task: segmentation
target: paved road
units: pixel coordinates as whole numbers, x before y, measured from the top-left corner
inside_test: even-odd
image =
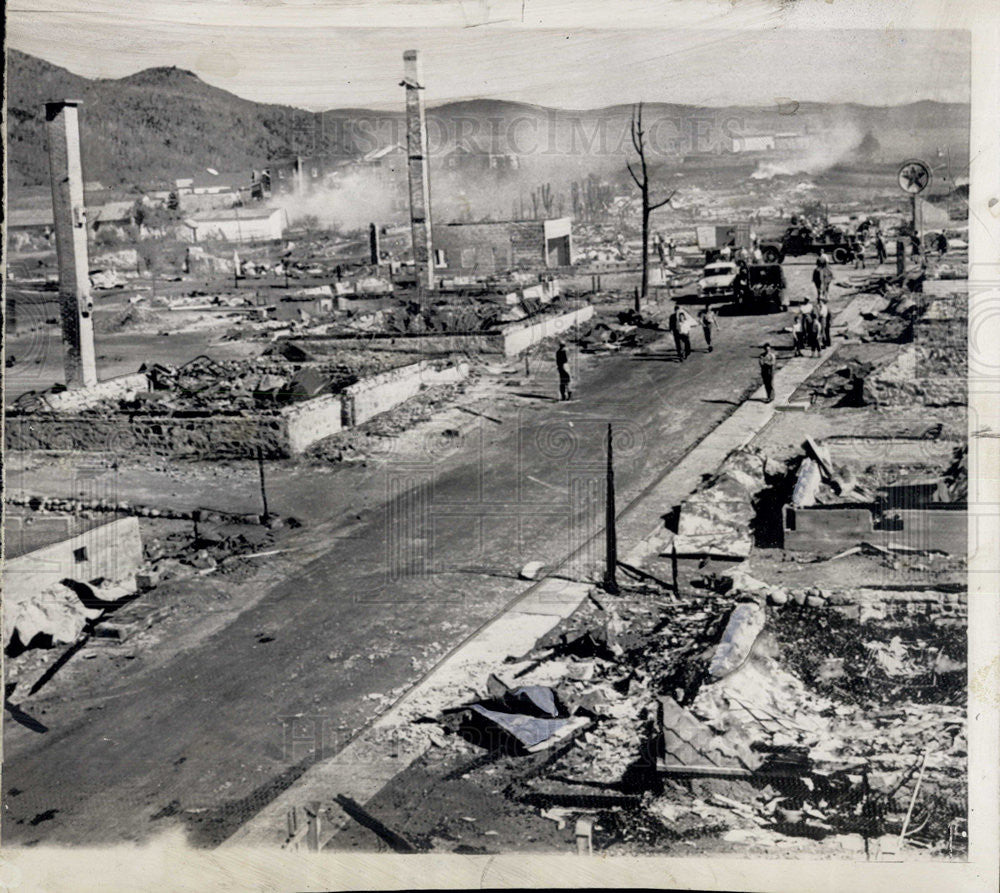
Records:
[[[376,484],[386,495],[379,510],[329,543],[329,548],[293,578],[285,580],[196,649],[182,653],[153,672],[127,672],[110,682],[108,691],[74,704],[72,712],[50,702],[44,736],[6,722],[4,840],[17,845],[32,842],[90,844],[143,839],[183,820],[194,844],[217,844],[292,781],[317,754],[329,755],[376,713],[376,702],[365,695],[401,689],[417,680],[416,659],[452,647],[522,590],[515,573],[529,559],[551,560],[583,542],[603,525],[603,436],[609,419],[616,427],[619,506],[624,506],[713,427],[757,380],[756,347],[785,321],[779,316],[724,317],[714,353],[697,352],[682,365],[667,348],[634,355],[579,359],[577,399],[568,404],[529,396],[542,390],[540,378],[526,384],[523,408],[498,426],[484,421],[479,434],[446,460],[386,463]],[[33,711],[47,704],[40,696],[29,705]]]

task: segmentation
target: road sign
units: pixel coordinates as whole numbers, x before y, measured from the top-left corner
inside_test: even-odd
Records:
[[[901,189],[911,195],[917,195],[926,189],[931,180],[931,172],[929,166],[925,163],[916,159],[905,161],[898,171],[898,182]]]

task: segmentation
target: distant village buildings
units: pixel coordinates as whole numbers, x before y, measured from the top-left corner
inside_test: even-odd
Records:
[[[734,134],[722,139],[722,151],[735,154],[771,152],[777,154],[794,152],[806,149],[809,145],[810,139],[807,134],[796,132],[782,132],[778,133],[754,133]]]
[[[243,242],[277,240],[282,239],[288,224],[287,214],[282,208],[236,207],[235,208],[203,211],[186,218],[184,222],[189,231],[191,242],[202,242],[212,240],[222,240],[230,242]]]

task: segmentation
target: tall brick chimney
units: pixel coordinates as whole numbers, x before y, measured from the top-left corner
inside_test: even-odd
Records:
[[[418,51],[408,49],[404,54],[404,79],[402,83],[406,90],[407,140],[409,193],[412,240],[418,288],[432,290],[434,286],[429,170],[426,121],[422,93],[422,74]]]
[[[68,388],[90,387],[97,383],[89,273],[86,211],[84,201],[78,114],[79,101],[69,99],[45,103],[45,113],[59,276],[59,286],[66,383]]]

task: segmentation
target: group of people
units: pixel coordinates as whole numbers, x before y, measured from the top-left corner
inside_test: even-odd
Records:
[[[696,323],[683,307],[676,305],[669,319],[669,330],[673,336],[678,357],[683,362],[692,353],[690,334]],[[711,305],[707,305],[698,313],[698,323],[700,324],[707,352],[713,352],[712,337],[713,331],[718,325],[717,317]]]
[[[672,236],[664,240],[661,232],[654,232],[652,240],[654,249],[659,259],[660,266],[673,265],[676,253],[676,243]]]
[[[803,356],[803,350],[807,348],[811,351],[811,356],[817,357],[823,349],[831,345],[831,314],[828,302],[825,298],[807,302],[798,308],[793,318],[792,327],[795,356]]]
[[[865,261],[870,251],[874,251],[877,266],[885,263],[887,256],[886,246],[880,230],[875,227],[865,227],[858,230],[855,239],[850,248],[855,269],[860,268],[865,269]]]
[[[738,247],[731,243],[723,246],[719,252],[720,260],[727,261],[731,260],[735,262],[745,271],[749,263],[762,264],[764,261],[758,238],[751,233],[751,247]]]
[[[831,345],[831,331],[832,315],[829,304],[829,292],[833,277],[830,258],[822,252],[817,259],[811,278],[816,292],[815,299],[807,299],[795,312],[792,322],[794,355],[800,357],[807,348],[814,358]],[[696,325],[701,327],[706,352],[713,352],[713,334],[718,325],[718,318],[711,305],[706,305],[697,315],[696,320],[683,306],[675,305],[669,319],[669,330],[673,337],[678,358],[683,363],[692,353],[691,334]],[[774,402],[773,381],[776,355],[769,342],[758,359],[767,402]],[[572,399],[571,381],[565,342],[561,341],[556,352],[556,363],[559,376],[560,400]],[[868,234],[882,263],[885,247],[877,229]],[[654,242],[659,250],[666,250],[661,239]]]

